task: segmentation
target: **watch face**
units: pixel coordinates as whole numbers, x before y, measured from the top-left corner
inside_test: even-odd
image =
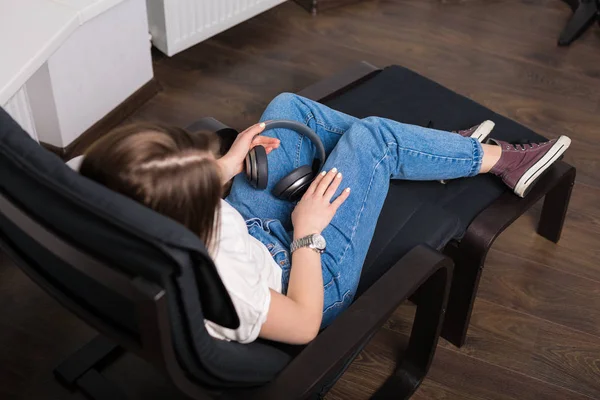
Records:
[[[312,238],[314,246],[318,249],[320,250],[324,250],[326,246],[326,242],[322,235],[318,234],[314,234]]]

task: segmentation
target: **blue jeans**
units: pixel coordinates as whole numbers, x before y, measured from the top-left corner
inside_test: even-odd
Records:
[[[285,93],[276,97],[265,110],[261,120],[288,119],[302,122],[314,130],[323,142],[328,157],[323,169],[329,170],[335,167],[344,175],[336,197],[346,186],[351,188],[350,196],[338,210],[330,224],[322,233],[327,242],[327,250],[322,256],[322,268],[324,288],[324,306],[322,327],[329,325],[337,315],[351,303],[357,288],[363,263],[370,245],[378,218],[388,191],[390,179],[421,180],[450,179],[473,176],[480,170],[483,151],[479,141],[452,133],[404,124],[383,118],[373,117],[358,119],[294,94]],[[292,170],[302,165],[310,165],[315,155],[315,149],[310,140],[293,131],[285,129],[267,130],[264,135],[281,139],[280,147],[268,155],[269,173],[267,190],[262,191],[254,189],[242,174],[235,177],[230,193],[226,200],[246,218],[249,233],[263,243],[283,270],[283,294],[287,291],[291,267],[289,250],[292,234],[291,213],[295,207],[294,203],[277,199],[270,191],[278,181]]]

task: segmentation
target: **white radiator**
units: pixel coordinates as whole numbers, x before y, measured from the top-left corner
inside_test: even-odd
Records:
[[[286,0],[146,0],[150,30],[152,37],[153,44],[167,55],[171,56],[256,15],[284,2]]]

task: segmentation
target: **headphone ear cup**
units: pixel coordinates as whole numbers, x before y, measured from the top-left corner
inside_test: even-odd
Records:
[[[266,151],[263,146],[256,146],[250,150],[245,159],[245,171],[246,177],[252,187],[262,190],[266,189],[268,181],[268,164]]]
[[[255,187],[254,181],[253,183],[252,181],[252,175],[251,171],[252,167],[252,163],[250,154],[253,150],[251,149],[249,153],[246,155],[245,162],[245,173],[247,181],[254,187]]]
[[[258,145],[253,148],[254,152],[255,159],[254,166],[254,172],[253,170],[255,176],[256,188],[262,190],[266,189],[268,182],[268,163],[266,149],[262,146]]]
[[[301,179],[297,184],[294,189],[288,196],[288,200],[293,202],[301,199],[301,198],[310,186],[314,180],[315,176],[314,174],[312,175],[308,175]]]
[[[255,168],[255,154],[254,156],[255,150],[251,149],[246,156],[245,161],[245,171],[246,177],[251,186],[255,187],[256,188],[257,187],[257,183],[254,177],[254,173],[253,172]]]
[[[273,194],[280,199],[293,201],[298,199],[303,195],[314,179],[315,174],[312,168],[308,165],[304,165],[294,170],[280,180],[275,186],[272,191]]]

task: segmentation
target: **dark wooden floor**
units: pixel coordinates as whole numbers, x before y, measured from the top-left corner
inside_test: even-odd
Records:
[[[539,208],[524,216],[500,237],[489,254],[466,346],[459,350],[442,340],[428,378],[415,395],[415,399],[579,400],[600,398],[600,28],[596,27],[570,48],[557,48],[555,39],[571,11],[558,0],[383,0],[366,2],[331,11],[314,18],[290,1],[172,58],[155,55],[155,75],[165,89],[128,119],[133,120],[155,120],[184,126],[200,116],[212,115],[240,129],[255,122],[268,101],[281,91],[295,91],[333,73],[352,61],[366,60],[377,65],[402,64],[548,136],[568,134],[575,140],[565,159],[578,168],[578,177],[562,240],[557,246],[534,234],[534,223]],[[51,367],[94,335],[93,331],[67,313],[0,255],[0,399],[82,399],[81,395],[67,393],[52,380]],[[400,308],[330,393],[329,399],[365,399],[392,369],[396,347],[405,340],[412,310],[409,305]],[[161,376],[136,358],[128,356],[106,372],[138,399],[179,398]]]

